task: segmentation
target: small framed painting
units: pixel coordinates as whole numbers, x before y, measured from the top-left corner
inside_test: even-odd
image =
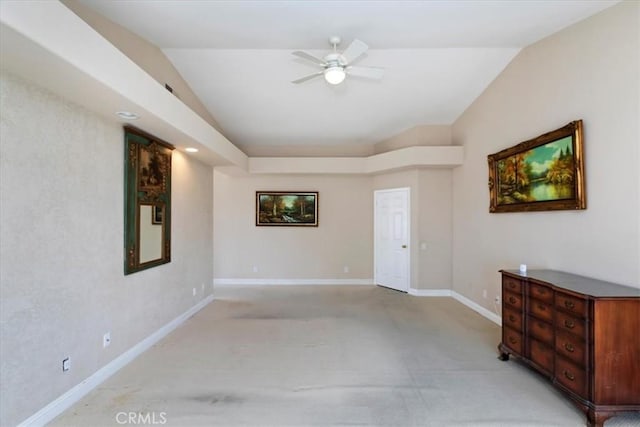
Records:
[[[153,224],[157,225],[162,224],[163,210],[162,206],[157,205],[153,205],[152,216],[152,224]]]
[[[563,127],[488,156],[490,200],[490,213],[511,212],[586,209],[582,124],[582,120],[577,120],[570,123]]]
[[[318,227],[318,192],[264,191],[256,191],[256,226],[307,226]]]

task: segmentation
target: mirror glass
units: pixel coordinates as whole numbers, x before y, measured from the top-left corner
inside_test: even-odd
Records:
[[[140,264],[161,259],[162,255],[162,238],[163,234],[162,219],[162,207],[154,205],[140,204],[139,209],[139,248],[140,252],[139,257]]]
[[[127,126],[125,130],[125,220],[125,275],[170,262],[171,168],[171,145],[135,128]]]

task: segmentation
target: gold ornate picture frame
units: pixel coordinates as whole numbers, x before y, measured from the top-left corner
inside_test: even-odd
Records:
[[[489,173],[490,213],[586,209],[582,121],[576,120],[562,127],[488,156]]]

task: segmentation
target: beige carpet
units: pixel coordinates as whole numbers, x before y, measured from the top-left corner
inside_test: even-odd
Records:
[[[379,287],[363,286],[270,286],[266,287],[216,288],[214,301],[163,340],[123,369],[52,423],[57,426],[81,426],[151,424],[174,426],[345,426],[585,426],[585,417],[544,379],[517,363],[498,361],[496,347],[500,338],[499,327],[450,298],[418,298]],[[609,420],[605,426],[640,426],[640,413]]]

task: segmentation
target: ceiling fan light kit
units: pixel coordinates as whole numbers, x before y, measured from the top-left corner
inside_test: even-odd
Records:
[[[333,66],[325,69],[324,73],[324,77],[326,81],[330,84],[335,85],[342,83],[345,79],[346,75],[345,71],[342,67],[338,66]]]
[[[343,82],[348,74],[374,79],[381,79],[384,73],[384,69],[376,67],[353,66],[349,65],[366,53],[368,46],[361,41],[356,39],[341,53],[337,53],[337,47],[341,40],[338,36],[333,36],[329,38],[329,42],[333,47],[333,51],[321,59],[302,51],[294,51],[292,54],[323,68],[323,70],[296,80],[292,81],[295,85],[322,75],[324,76],[326,82],[332,85],[337,85]]]

